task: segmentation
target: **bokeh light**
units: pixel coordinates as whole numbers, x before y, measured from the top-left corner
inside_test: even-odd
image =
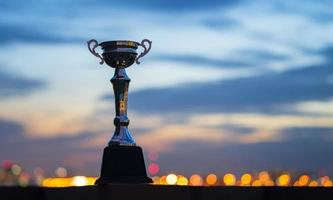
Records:
[[[56,168],[55,172],[56,176],[61,177],[66,177],[67,175],[67,169],[63,167],[59,167],[57,168]]]
[[[227,186],[231,186],[235,185],[236,181],[236,179],[235,175],[231,173],[228,173],[224,175],[223,180],[224,184]]]
[[[197,174],[195,174],[191,176],[190,179],[190,185],[195,186],[199,186],[203,185],[203,180],[201,176]]]
[[[24,187],[29,185],[30,179],[30,175],[27,173],[22,173],[19,177],[18,181],[19,185]]]
[[[263,185],[261,181],[259,180],[254,180],[252,184],[252,186],[259,187],[257,186],[262,186]]]
[[[177,180],[177,185],[185,186],[188,185],[188,179],[187,178],[183,176],[179,176]]]
[[[86,177],[82,176],[77,176],[73,177],[73,179],[71,185],[76,186],[83,186],[88,185],[88,181]]]
[[[218,179],[216,175],[214,174],[211,174],[207,175],[206,179],[206,183],[209,185],[215,185],[216,184]]]
[[[317,187],[318,186],[318,182],[314,180],[312,180],[309,184],[310,187]]]
[[[301,186],[299,181],[295,181],[293,185],[294,186],[296,187]]]
[[[289,174],[283,174],[279,176],[277,180],[277,184],[280,186],[288,186],[291,180],[291,178]]]
[[[94,185],[96,178],[94,177],[76,176],[75,177],[59,178],[47,178],[42,181],[42,186],[45,187],[62,187],[79,186]]]
[[[178,179],[176,175],[174,174],[169,174],[166,178],[166,180],[167,184],[171,185],[175,185],[176,184]]]
[[[153,180],[153,184],[159,184],[159,181],[160,177],[159,176],[155,176],[151,179]]]
[[[319,179],[321,181],[319,181],[321,186],[325,186],[326,182],[328,182],[330,180],[328,176],[324,176]]]
[[[8,160],[4,160],[2,163],[2,167],[6,170],[8,170],[12,168],[10,167],[14,164],[12,162]]]
[[[160,170],[160,166],[156,163],[150,163],[148,166],[148,172],[153,175],[157,174]]]
[[[299,177],[299,181],[297,181],[299,184],[299,186],[304,186],[308,185],[309,181],[310,181],[310,177],[307,175],[302,175]]]
[[[258,176],[259,180],[263,183],[264,183],[270,180],[270,176],[268,172],[266,171],[261,171]]]
[[[148,168],[148,172],[153,175],[157,174],[158,173],[160,169],[158,164],[156,163],[153,163],[149,164]]]
[[[22,169],[19,165],[15,164],[13,164],[11,168],[12,173],[15,175],[20,175],[22,171]]]
[[[155,152],[152,151],[148,153],[148,159],[151,161],[157,161],[158,159],[158,154],[159,153]]]
[[[163,184],[161,185],[167,184],[166,179],[167,176],[161,176],[159,180],[159,184]]]
[[[251,184],[252,178],[251,174],[247,173],[245,175],[244,173],[241,177],[241,185],[242,185],[246,186]]]

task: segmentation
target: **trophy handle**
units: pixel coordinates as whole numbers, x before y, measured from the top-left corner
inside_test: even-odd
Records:
[[[135,62],[138,64],[140,64],[140,63],[139,59],[146,55],[150,50],[152,45],[152,41],[151,41],[147,39],[143,39],[141,42],[140,47],[141,45],[144,49],[144,51],[136,58]],[[149,45],[148,48],[146,47],[145,43],[146,41]]]
[[[102,60],[98,63],[102,65],[104,63],[104,59],[103,58],[100,54],[95,51],[95,50],[99,45],[97,41],[98,40],[92,39],[88,41],[87,42],[88,48],[91,53],[95,56],[101,59]],[[92,47],[90,46],[93,45]]]

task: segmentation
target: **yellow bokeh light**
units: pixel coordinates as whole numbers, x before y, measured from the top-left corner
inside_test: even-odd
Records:
[[[217,179],[218,179],[216,175],[214,174],[209,174],[206,178],[206,183],[209,185],[215,185],[217,183]]]
[[[183,185],[188,185],[188,179],[186,177],[182,176],[181,176],[179,177],[178,177],[177,181],[177,185],[182,185],[185,186]]]
[[[244,173],[241,177],[241,185],[250,185],[250,184],[252,180],[252,178],[251,174],[247,173],[245,175]]]
[[[86,184],[89,185],[95,185],[96,180],[98,179],[94,177],[86,177],[88,183]]]
[[[167,184],[172,185],[176,184],[177,183],[177,179],[178,179],[176,175],[174,174],[169,174],[166,178],[166,180]]]
[[[94,177],[76,176],[76,177],[69,178],[71,177],[65,178],[48,178],[43,180],[42,182],[42,186],[45,187],[64,187],[77,186],[94,185],[96,178]]]
[[[223,181],[226,186],[230,186],[235,185],[236,181],[236,179],[235,175],[231,173],[228,173],[224,175],[223,180]]]
[[[195,174],[191,176],[190,179],[190,184],[193,186],[201,186],[203,183],[202,177],[200,175],[196,174]]]
[[[260,180],[254,180],[252,184],[252,186],[262,186],[262,184]]]
[[[71,185],[74,186],[83,186],[88,185],[88,179],[86,177],[82,176],[76,176],[74,177],[73,177]]]
[[[312,180],[309,184],[310,187],[314,187],[318,186],[318,182],[314,180]]]
[[[310,181],[310,177],[307,175],[303,175],[299,177],[299,181],[297,182],[299,182],[299,186],[304,186],[308,185],[309,181]]]
[[[282,174],[282,175],[278,177],[277,182],[278,185],[281,186],[288,186],[291,180],[291,179],[290,175],[286,174]]]

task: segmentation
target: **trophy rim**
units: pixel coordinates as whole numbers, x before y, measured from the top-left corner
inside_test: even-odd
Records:
[[[99,44],[103,49],[106,48],[110,47],[110,46],[115,48],[122,47],[126,47],[133,48],[137,49],[140,44],[141,43],[135,42],[137,41],[127,40],[111,40],[109,41],[105,41]]]

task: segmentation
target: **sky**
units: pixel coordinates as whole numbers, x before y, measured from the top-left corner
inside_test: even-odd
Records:
[[[0,2],[0,160],[12,160],[19,163],[29,171],[41,166],[50,176],[59,165],[68,168],[72,175],[87,175],[98,176],[103,149],[113,134],[114,107],[112,86],[109,81],[113,74],[113,69],[105,65],[100,66],[97,59],[91,55],[85,42],[93,38],[100,42],[121,39],[139,41],[146,38],[154,42],[150,53],[143,58],[141,65],[134,65],[127,69],[130,78],[129,105],[130,130],[138,145],[143,148],[146,156],[152,151],[159,155],[160,174],[172,172],[185,174],[213,172],[219,174],[229,172],[240,173],[264,170],[284,170],[317,174],[333,174],[333,58],[333,2],[328,0],[283,1],[245,0],[180,0],[176,1],[160,0],[123,1],[63,0],[13,0]]]

